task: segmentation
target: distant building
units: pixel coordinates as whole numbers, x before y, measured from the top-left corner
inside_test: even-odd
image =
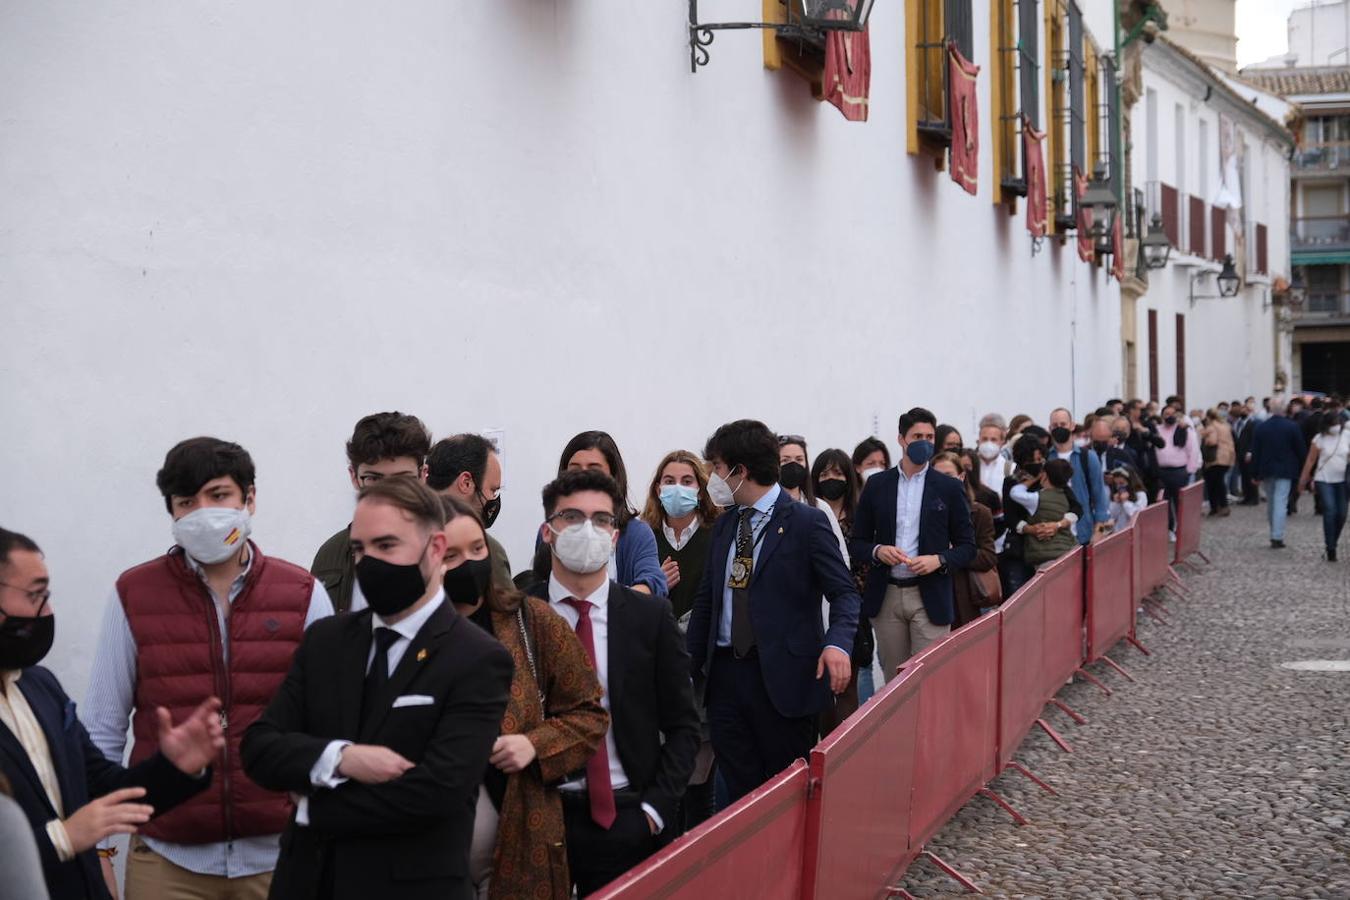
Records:
[[[1232,74],[1237,72],[1236,52],[1237,42],[1235,9],[1237,0],[1167,0],[1162,4],[1166,9],[1168,20],[1167,38],[1174,43],[1188,50],[1202,61],[1226,73]]]
[[[1347,3],[1342,0],[1315,0],[1292,11],[1287,22],[1288,47],[1287,52],[1247,68],[1279,68],[1338,66],[1350,65],[1350,18],[1347,14]]]

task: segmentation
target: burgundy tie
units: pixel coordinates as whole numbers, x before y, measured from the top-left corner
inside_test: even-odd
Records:
[[[616,807],[610,776],[607,741],[602,739],[597,750],[587,764],[586,770],[590,808],[593,821],[601,828],[607,830],[612,826],[616,818]],[[589,614],[592,604],[588,601],[569,597],[563,601],[578,612],[576,633],[598,675],[593,629]]]

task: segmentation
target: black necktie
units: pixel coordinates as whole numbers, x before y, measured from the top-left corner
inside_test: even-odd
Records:
[[[731,637],[733,649],[737,657],[744,657],[753,649],[755,642],[749,607],[750,599],[749,584],[753,571],[753,534],[751,520],[755,511],[753,507],[746,507],[741,510],[737,536],[733,572]]]
[[[365,679],[362,703],[362,723],[374,710],[374,706],[389,681],[388,650],[401,636],[396,630],[386,627],[377,627],[374,632],[375,652],[370,668]]]

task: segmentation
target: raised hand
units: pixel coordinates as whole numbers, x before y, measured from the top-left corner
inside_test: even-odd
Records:
[[[171,714],[163,706],[156,709],[159,731],[159,749],[178,769],[186,774],[195,776],[210,765],[224,746],[224,733],[220,718],[221,702],[218,698],[211,697],[198,706],[186,720],[177,726],[173,726]]]

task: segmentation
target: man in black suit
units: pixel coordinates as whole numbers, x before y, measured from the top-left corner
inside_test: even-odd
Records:
[[[708,440],[704,452],[712,471],[708,489],[715,504],[736,507],[715,522],[707,566],[694,600],[687,638],[696,688],[705,692],[713,748],[729,800],[736,801],[808,753],[815,741],[817,717],[848,684],[852,676],[851,658],[861,600],[825,513],[813,506],[795,501],[779,487],[779,440],[765,424],[750,419],[723,424]],[[821,597],[830,601],[829,632],[822,627]]]
[[[947,634],[954,619],[954,594],[951,572],[968,567],[976,553],[972,521],[964,489],[958,480],[929,469],[928,463],[934,454],[935,416],[926,409],[915,407],[899,417],[899,441],[902,451],[899,465],[868,480],[858,503],[848,549],[854,560],[871,560],[863,597],[863,614],[871,618],[884,678],[891,679],[902,662]]]
[[[75,706],[52,673],[38,664],[52,647],[55,620],[50,603],[49,574],[39,547],[23,535],[0,528],[0,768],[34,831],[50,896],[55,900],[109,900],[111,886],[105,883],[94,847],[99,841],[114,834],[132,834],[155,814],[165,812],[210,785],[210,764],[224,745],[217,698],[206,700],[180,726],[172,726],[167,709],[159,708],[159,753],[129,770],[106,759],[95,747],[75,713]]]
[[[595,470],[566,471],[543,490],[545,520],[540,534],[551,555],[551,577],[533,590],[574,628],[594,666],[605,693],[601,699],[612,719],[604,741],[583,772],[575,773],[562,784],[569,868],[580,897],[593,893],[645,859],[677,828],[677,807],[690,778],[702,733],[689,679],[689,661],[668,600],[637,592],[610,580],[606,569],[618,539],[617,514],[627,501],[612,477]]]
[[[297,810],[283,835],[270,895],[277,900],[376,898],[463,900],[473,894],[467,866],[477,795],[505,709],[512,673],[511,656],[496,640],[454,612],[443,593],[444,515],[439,498],[416,478],[394,476],[361,489],[350,532],[356,577],[368,609],[319,621],[308,630],[285,682],[263,715],[247,730],[242,746],[246,773],[261,786],[297,795]]]

